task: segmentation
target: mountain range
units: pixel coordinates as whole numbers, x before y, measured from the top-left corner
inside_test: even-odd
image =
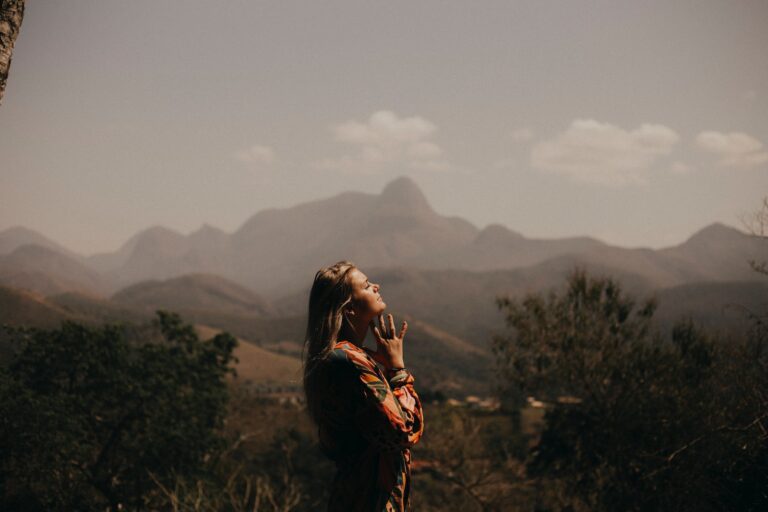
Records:
[[[351,192],[283,209],[258,211],[231,234],[206,224],[188,236],[163,227],[152,227],[133,236],[114,252],[83,256],[29,229],[18,227],[0,232],[0,322],[50,327],[67,318],[90,322],[148,322],[156,308],[177,311],[204,332],[225,328],[250,345],[242,355],[246,361],[275,361],[237,369],[250,380],[257,380],[260,371],[266,381],[279,382],[274,368],[298,368],[309,287],[316,269],[342,259],[354,261],[375,281],[395,314],[411,322],[409,356],[426,385],[469,392],[487,389],[492,363],[489,347],[491,337],[503,329],[503,318],[494,304],[497,297],[549,290],[561,286],[576,266],[595,274],[615,277],[630,294],[656,297],[660,304],[657,319],[666,327],[684,315],[712,328],[737,329],[745,324],[739,308],[761,309],[768,305],[768,280],[751,269],[749,260],[768,261],[768,241],[721,224],[708,225],[678,245],[658,250],[615,247],[593,238],[531,239],[496,223],[481,229],[463,219],[435,213],[419,187],[410,178],[399,178],[387,184],[379,195]]]
[[[289,208],[263,210],[250,217],[232,234],[207,225],[186,236],[164,227],[152,227],[134,235],[114,252],[82,257],[38,233],[19,227],[0,232],[0,284],[51,294],[74,290],[106,295],[145,280],[163,280],[190,274],[210,274],[224,277],[265,297],[274,297],[305,288],[319,267],[346,258],[365,268],[403,267],[427,270],[466,270],[477,272],[530,268],[533,273],[553,268],[581,266],[615,271],[646,284],[651,289],[697,282],[755,280],[747,260],[765,258],[767,241],[721,224],[707,226],[679,245],[661,250],[620,248],[586,236],[551,240],[528,238],[498,224],[481,229],[463,219],[436,214],[413,179],[402,177],[390,182],[379,195],[351,192]]]

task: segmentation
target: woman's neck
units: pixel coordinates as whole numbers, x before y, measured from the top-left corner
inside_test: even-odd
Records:
[[[364,320],[356,322],[347,320],[342,327],[340,334],[341,339],[345,339],[359,347],[363,346],[369,323],[369,321]]]

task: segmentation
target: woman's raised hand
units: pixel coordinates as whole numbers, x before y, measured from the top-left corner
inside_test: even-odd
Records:
[[[375,337],[377,345],[377,351],[369,351],[370,355],[387,369],[404,367],[403,348],[403,339],[407,331],[407,322],[403,320],[400,332],[397,336],[395,333],[395,323],[392,315],[388,313],[387,317],[388,321],[385,325],[384,315],[378,315],[379,324],[378,328],[372,320],[371,327]]]

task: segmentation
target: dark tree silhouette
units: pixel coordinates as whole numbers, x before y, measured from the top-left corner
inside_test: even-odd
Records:
[[[200,341],[191,326],[183,325],[177,315],[160,313],[158,324],[163,337],[149,335],[135,342],[128,341],[122,328],[111,326],[94,328],[67,321],[58,330],[15,329],[10,331],[17,348],[11,363],[0,372],[0,510],[144,510],[160,482],[171,483],[180,475],[196,477],[205,472],[205,461],[214,455],[223,442],[219,432],[223,425],[228,397],[226,380],[236,340],[226,333],[207,341]]]
[[[706,334],[689,321],[682,320],[668,337],[656,333],[652,325],[653,302],[640,303],[623,293],[618,283],[575,272],[564,291],[546,296],[530,295],[520,300],[499,300],[512,332],[494,339],[500,376],[509,393],[534,396],[547,404],[544,430],[527,463],[528,476],[539,481],[541,508],[550,510],[593,511],[631,510],[732,511],[765,510],[768,505],[768,393],[768,343],[764,331],[757,330],[747,339],[718,339]]]

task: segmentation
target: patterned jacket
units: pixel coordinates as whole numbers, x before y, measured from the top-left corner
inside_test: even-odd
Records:
[[[336,462],[337,473],[333,482],[328,510],[350,512],[407,511],[409,505],[411,448],[420,439],[424,427],[421,403],[413,387],[414,379],[406,370],[387,377],[366,351],[347,341],[341,341],[336,344],[330,356],[321,367],[317,383],[323,391],[320,401],[321,415],[318,422],[320,442],[323,452]]]

